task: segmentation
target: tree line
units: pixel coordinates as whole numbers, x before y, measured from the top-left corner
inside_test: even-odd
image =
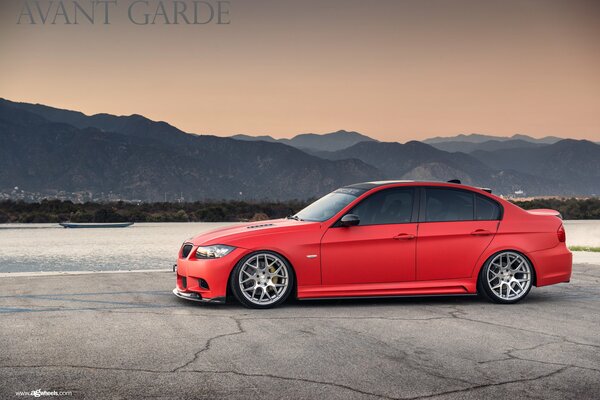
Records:
[[[600,198],[594,198],[581,199],[573,198],[543,198],[524,201],[514,201],[512,202],[524,209],[537,209],[542,208],[551,209],[559,211],[564,219],[569,220],[589,220],[600,219]]]
[[[96,203],[89,202],[80,204],[69,201],[51,200],[44,200],[38,203],[10,201],[0,201],[0,223],[55,223],[68,221],[81,223],[92,222],[104,223],[109,222],[231,222],[268,219],[288,216],[303,208],[307,203],[299,201],[277,202],[258,202],[224,201],[181,203],[142,203],[138,204],[126,202]]]
[[[251,221],[285,217],[295,213],[305,207],[309,202],[297,200],[282,202],[215,201],[184,203],[142,203],[138,204],[125,202],[75,204],[71,201],[45,200],[38,203],[30,203],[19,201],[6,200],[0,202],[0,223],[55,223],[67,221],[76,222],[224,222]],[[513,201],[519,206],[525,209],[546,208],[558,210],[565,219],[579,220],[584,219],[600,219],[600,198],[578,199],[574,198],[564,199],[553,199],[537,199],[526,201]]]

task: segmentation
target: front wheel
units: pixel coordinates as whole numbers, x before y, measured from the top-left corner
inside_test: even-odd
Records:
[[[512,251],[503,251],[492,256],[486,262],[480,273],[478,285],[481,293],[494,302],[507,304],[516,303],[525,297],[530,292],[534,277],[534,270],[530,262],[522,254]]]
[[[294,279],[294,275],[290,264],[282,257],[275,253],[267,251],[259,251],[251,254],[243,258],[236,266],[232,274],[230,283],[232,291],[237,300],[245,306],[251,308],[270,308],[278,305],[285,301],[293,289]]]

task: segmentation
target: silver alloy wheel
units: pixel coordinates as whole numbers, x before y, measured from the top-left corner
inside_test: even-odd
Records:
[[[275,255],[270,253],[259,253],[246,260],[242,266],[238,278],[239,287],[244,297],[254,304],[261,305],[268,305],[275,302],[285,295],[287,289],[289,284],[289,274],[287,266],[283,260]]]
[[[489,287],[495,296],[504,300],[515,300],[525,295],[528,291],[532,283],[532,272],[530,262],[519,254],[514,252],[504,252],[495,256],[490,262],[486,277]]]

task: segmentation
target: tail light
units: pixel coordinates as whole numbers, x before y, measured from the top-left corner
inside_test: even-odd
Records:
[[[566,233],[563,225],[561,224],[557,231],[557,235],[559,242],[565,242],[566,240]]]

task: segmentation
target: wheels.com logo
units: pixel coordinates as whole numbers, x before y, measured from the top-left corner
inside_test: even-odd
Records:
[[[55,390],[51,391],[39,389],[31,391],[16,392],[15,395],[21,397],[33,397],[37,398],[49,396],[71,396],[73,392],[69,391],[57,391]]]

